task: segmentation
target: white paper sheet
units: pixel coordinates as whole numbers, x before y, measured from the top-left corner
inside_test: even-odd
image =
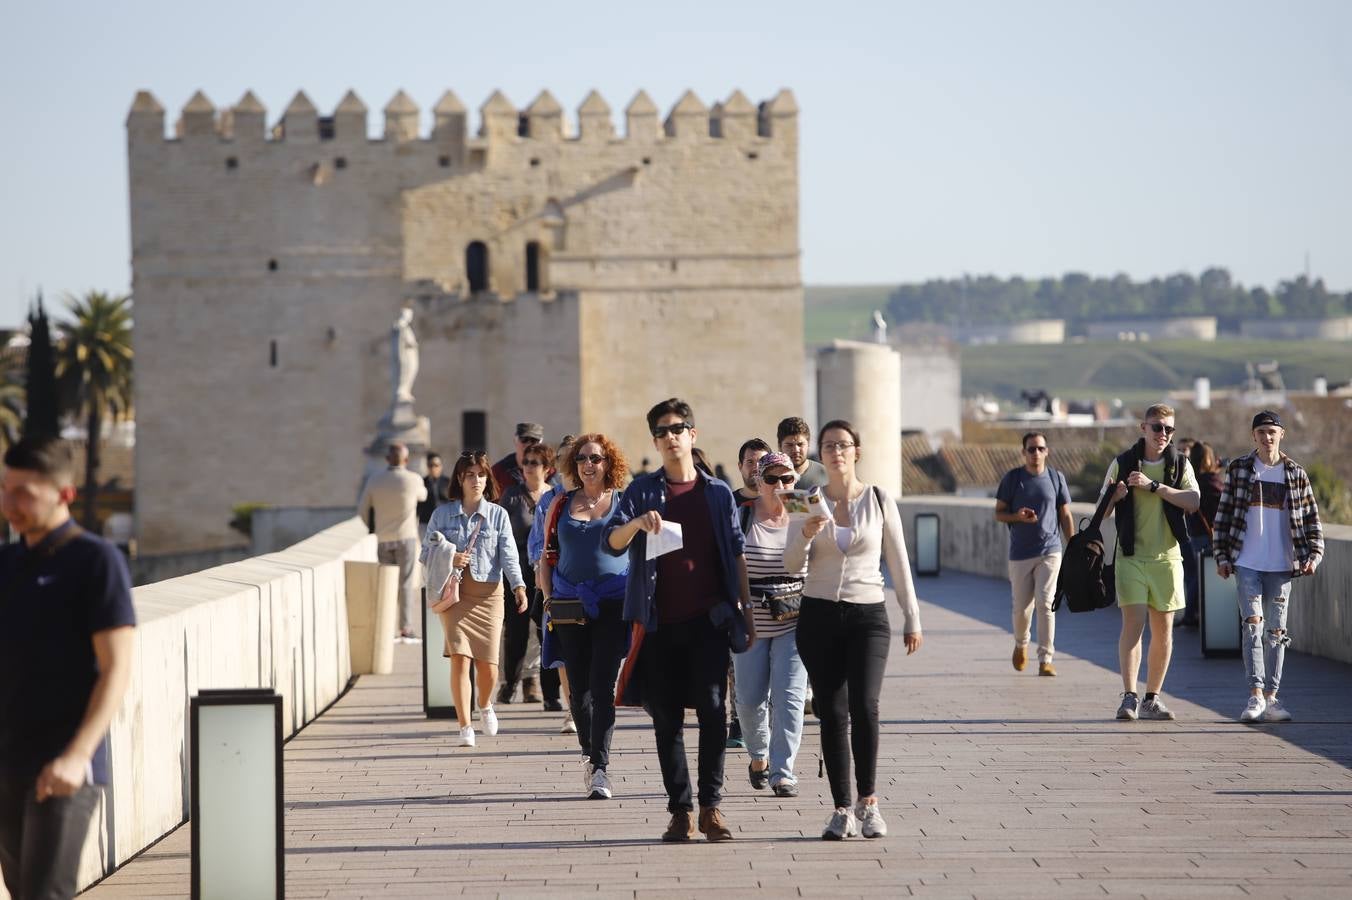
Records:
[[[663,520],[660,531],[655,534],[648,534],[646,542],[646,559],[651,560],[659,556],[683,547],[683,536],[682,527],[679,523]]]

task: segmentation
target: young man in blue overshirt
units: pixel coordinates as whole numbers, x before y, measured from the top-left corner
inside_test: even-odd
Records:
[[[132,664],[134,616],[127,565],[115,545],[78,528],[68,510],[76,492],[71,451],[64,441],[26,439],[6,451],[0,487],[0,511],[22,540],[0,548],[0,868],[11,897],[69,898],[75,894],[81,850],[108,774],[105,735],[128,684]]]
[[[624,619],[642,624],[646,631],[637,668],[643,703],[652,718],[671,820],[661,839],[666,842],[690,841],[699,830],[711,841],[731,840],[732,833],[719,809],[724,774],[727,676],[730,650],[727,634],[714,626],[709,613],[722,603],[739,603],[752,643],[755,637],[741,530],[738,526],[733,493],[728,485],[697,470],[692,453],[697,434],[690,405],[676,397],[655,405],[646,416],[655,447],[662,457],[662,469],[635,479],[626,490],[606,530],[606,546],[617,555],[628,551],[630,560]],[[699,724],[697,820],[695,815],[683,736],[685,707],[694,706]],[[664,520],[682,525],[682,546],[651,560],[646,559],[647,537],[661,531]]]

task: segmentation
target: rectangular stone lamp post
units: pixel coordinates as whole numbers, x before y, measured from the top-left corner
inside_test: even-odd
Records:
[[[1212,553],[1209,549],[1201,554],[1199,560],[1199,630],[1201,634],[1201,648],[1204,657],[1218,656],[1235,657],[1240,656],[1240,624],[1237,591],[1233,579],[1222,579],[1218,573]]]
[[[933,513],[917,513],[914,518],[915,548],[916,546],[915,563],[916,574],[920,576],[938,576],[940,572],[940,517]]]
[[[272,689],[203,690],[190,699],[190,743],[191,897],[195,900],[242,900],[246,898],[283,898],[285,881],[283,823],[282,698]]]
[[[422,614],[423,654],[422,677],[424,715],[430,719],[456,718],[456,711],[450,689],[450,660],[444,656],[445,635],[440,617],[428,608],[425,587],[422,592]]]

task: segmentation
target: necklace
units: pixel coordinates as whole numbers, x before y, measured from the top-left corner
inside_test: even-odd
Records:
[[[609,490],[604,490],[594,499],[589,500],[584,493],[580,493],[580,506],[586,510],[591,510],[597,506],[608,494]]]

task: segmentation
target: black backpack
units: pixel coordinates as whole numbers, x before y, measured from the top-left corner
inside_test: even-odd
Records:
[[[1055,612],[1066,601],[1071,612],[1085,612],[1107,607],[1116,603],[1113,565],[1106,562],[1104,541],[1100,528],[1116,487],[1115,483],[1106,491],[1093,516],[1069,541],[1064,551],[1058,575],[1052,608]]]

